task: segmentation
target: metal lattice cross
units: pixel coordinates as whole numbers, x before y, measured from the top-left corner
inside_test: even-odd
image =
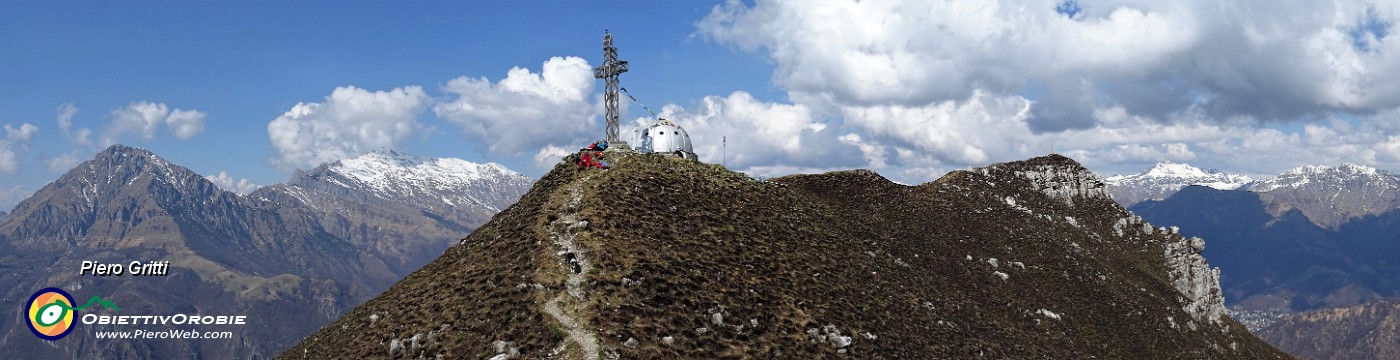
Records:
[[[603,43],[604,57],[604,63],[594,69],[594,78],[604,79],[605,87],[604,100],[605,104],[606,140],[611,143],[619,141],[619,120],[620,116],[618,103],[619,75],[628,71],[628,65],[627,61],[618,60],[617,49],[612,44],[612,37],[606,29]]]

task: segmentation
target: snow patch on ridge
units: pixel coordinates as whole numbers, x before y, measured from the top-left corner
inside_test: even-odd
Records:
[[[1186,164],[1167,162],[1160,162],[1146,172],[1129,175],[1114,175],[1103,180],[1111,186],[1140,186],[1173,187],[1173,191],[1189,185],[1206,186],[1220,190],[1235,190],[1253,181],[1250,177],[1244,175],[1230,174],[1212,170],[1208,171]]]
[[[1115,175],[1105,179],[1115,200],[1126,207],[1147,200],[1161,200],[1187,186],[1205,186],[1220,190],[1237,190],[1255,181],[1248,176],[1224,173],[1214,170],[1205,170],[1186,164],[1167,162],[1161,162],[1145,172],[1128,175]]]
[[[332,165],[330,169],[377,190],[385,191],[404,181],[438,189],[449,189],[457,185],[501,175],[520,175],[494,163],[478,164],[455,158],[427,158],[390,151],[374,151],[353,159],[342,160]]]
[[[469,206],[474,205],[498,212],[516,201],[517,190],[527,188],[533,179],[494,163],[480,164],[453,158],[430,158],[401,153],[391,150],[381,150],[367,153],[358,157],[335,162],[313,171],[322,180],[345,188],[362,189],[384,199],[415,199],[431,203],[413,204],[424,208]]]
[[[1293,168],[1286,171],[1276,177],[1252,184],[1246,189],[1256,192],[1266,192],[1286,188],[1293,189],[1300,188],[1315,182],[1329,184],[1344,184],[1376,181],[1393,183],[1400,180],[1400,176],[1386,171],[1379,170],[1373,167],[1349,163],[1338,166],[1305,165]]]

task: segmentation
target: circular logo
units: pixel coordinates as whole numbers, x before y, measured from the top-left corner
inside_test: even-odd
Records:
[[[37,336],[46,340],[58,340],[69,334],[72,330],[75,315],[73,311],[74,301],[71,295],[60,289],[51,287],[40,290],[33,294],[27,303],[27,323],[30,330]]]

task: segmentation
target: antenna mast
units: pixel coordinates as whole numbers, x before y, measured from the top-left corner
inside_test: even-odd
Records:
[[[605,29],[605,34],[603,42],[604,63],[594,69],[594,78],[604,79],[605,87],[604,100],[605,104],[606,140],[610,143],[619,142],[619,120],[620,116],[618,103],[619,75],[628,71],[628,63],[618,59],[617,48],[612,45],[612,37],[609,31]]]

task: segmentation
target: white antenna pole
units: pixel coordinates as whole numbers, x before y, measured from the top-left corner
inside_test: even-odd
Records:
[[[727,168],[727,136],[722,136],[722,166],[726,166]]]

